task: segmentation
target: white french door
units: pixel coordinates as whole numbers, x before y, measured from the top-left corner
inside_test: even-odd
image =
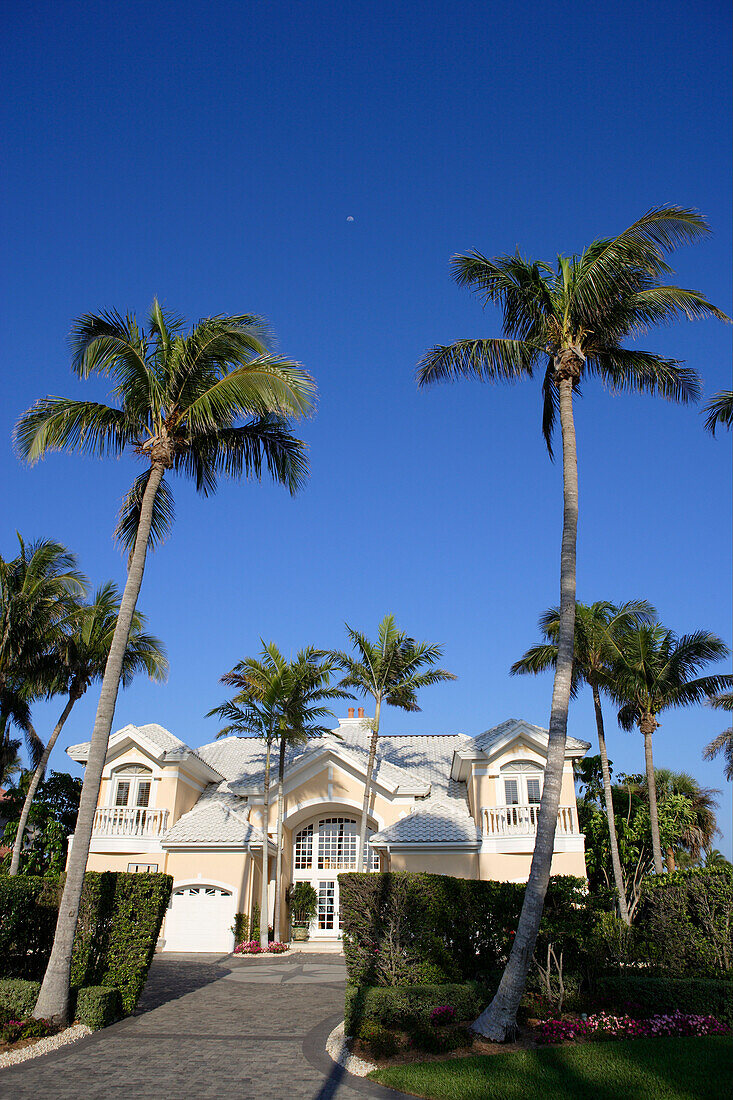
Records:
[[[339,888],[337,876],[340,871],[356,871],[358,836],[358,827],[355,819],[335,815],[322,817],[301,829],[294,838],[293,875],[295,881],[308,881],[313,887],[317,896],[317,911],[310,928],[311,939],[329,939],[340,938],[341,932]],[[374,852],[370,852],[369,869],[373,871],[379,870],[379,858]]]

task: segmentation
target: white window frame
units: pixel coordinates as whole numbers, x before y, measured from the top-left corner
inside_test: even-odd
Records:
[[[514,805],[507,800],[505,781],[509,780],[517,783],[518,801],[515,805],[539,805],[539,802],[530,802],[527,781],[534,779],[539,781],[539,792],[541,800],[544,783],[544,769],[537,763],[530,761],[517,761],[505,765],[500,769],[499,790],[499,797],[498,804],[504,806]]]
[[[129,809],[144,810],[154,808],[155,801],[154,797],[156,784],[155,784],[152,770],[144,765],[134,764],[124,764],[114,770],[110,777],[110,806],[117,809]],[[143,806],[138,805],[139,789],[143,783],[149,783],[149,794],[147,804]],[[127,801],[123,804],[118,804],[117,800],[119,787],[123,783],[129,784]]]
[[[343,872],[358,870],[356,863],[356,850],[358,846],[359,821],[348,814],[335,812],[319,814],[317,818],[303,824],[295,833],[292,844],[293,876],[296,880],[326,879],[330,875],[336,875]],[[339,844],[332,826],[338,822],[354,827],[344,835],[350,842],[352,836],[356,838],[353,846],[354,860],[341,866],[329,866],[327,860],[323,860],[325,866],[320,866],[322,853],[327,854],[329,848],[338,852]],[[300,863],[305,861],[302,857],[309,847],[310,861],[309,866],[296,866],[299,837],[307,837],[309,843],[303,844]],[[369,871],[380,871],[380,861],[378,853],[370,848]],[[376,830],[367,829],[367,844]],[[321,826],[331,826],[330,830],[321,832]],[[322,840],[328,836],[329,843],[322,846]]]

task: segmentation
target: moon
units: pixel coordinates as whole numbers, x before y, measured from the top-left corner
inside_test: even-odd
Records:
[[[348,222],[354,222],[354,217],[350,215],[346,218],[347,223]]]

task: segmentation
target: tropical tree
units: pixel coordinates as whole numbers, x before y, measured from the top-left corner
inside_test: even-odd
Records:
[[[14,434],[20,456],[32,464],[54,449],[104,456],[130,452],[145,464],[124,502],[118,526],[119,537],[130,551],[127,578],[101,689],[86,769],[74,844],[69,861],[54,943],[34,1014],[39,1017],[67,1019],[71,955],[95,810],[129,634],[142,581],[148,547],[166,535],[173,518],[172,496],[164,477],[169,470],[191,478],[204,497],[216,491],[219,476],[260,478],[265,465],[273,478],[294,493],[303,485],[308,470],[303,444],[292,435],[289,418],[307,414],[314,392],[313,380],[298,365],[268,353],[264,325],[256,316],[213,317],[201,321],[184,334],[182,321],[165,312],[155,300],[146,327],[139,326],[134,316],[113,312],[82,316],[73,326],[71,335],[72,369],[83,379],[95,374],[113,379],[113,405],[52,396],[41,399],[20,419]]]
[[[722,752],[725,763],[724,773],[727,780],[733,782],[733,727],[729,727],[713,739],[705,748],[703,752],[704,759],[710,760],[715,758],[718,754]],[[733,692],[726,692],[707,700],[710,706],[728,712],[733,711]]]
[[[710,847],[718,831],[715,811],[719,805],[715,796],[721,792],[714,789],[702,787],[694,777],[686,773],[658,767],[655,771],[655,786],[659,811],[661,843],[665,851],[666,869],[670,873],[675,870],[681,853],[693,863],[698,863],[704,850]]]
[[[20,756],[21,741],[17,739],[11,739],[7,737],[0,742],[0,788],[10,779],[22,771],[22,764]]]
[[[508,963],[494,999],[475,1024],[475,1030],[495,1040],[504,1040],[513,1030],[540,923],[550,871],[560,793],[572,675],[574,640],[576,549],[578,510],[577,466],[573,397],[581,383],[596,378],[616,392],[640,390],[684,403],[699,398],[700,386],[696,372],[678,362],[622,343],[645,332],[651,326],[678,318],[726,317],[700,293],[664,283],[671,271],[663,256],[678,245],[698,240],[709,231],[704,218],[694,211],[674,206],[652,209],[617,237],[593,241],[581,255],[558,257],[556,266],[525,259],[517,253],[490,259],[477,252],[452,257],[455,280],[477,291],[485,303],[494,303],[503,309],[503,338],[463,340],[429,350],[418,368],[418,385],[467,378],[490,382],[513,382],[542,373],[542,430],[551,457],[553,431],[559,418],[562,439],[564,508],[560,563],[560,613],[557,660],[549,725],[548,757],[535,846],[523,907]]]
[[[58,543],[48,539],[40,539],[27,544],[18,533],[19,553],[12,559],[0,558],[0,750],[9,761],[13,758],[20,742],[11,742],[7,733],[12,724],[24,733],[31,762],[36,765],[43,751],[43,744],[32,725],[30,705],[33,699],[50,693],[46,666],[50,655],[63,636],[64,623],[77,607],[77,601],[86,592],[86,579],[79,570],[75,556]]]
[[[279,749],[274,920],[275,935],[279,934],[282,899],[281,885],[284,805],[284,776],[287,750],[329,732],[329,727],[323,724],[323,719],[334,716],[324,703],[351,696],[329,682],[335,666],[327,654],[311,646],[299,651],[294,661],[288,660],[272,641],[264,647],[259,658],[246,658],[222,678],[222,682],[238,689],[237,696],[210,712],[230,722],[217,736],[256,734],[265,740],[266,752],[264,787],[263,833],[267,839],[269,817],[271,752],[273,745]],[[261,915],[267,913],[267,857],[263,847]],[[260,926],[261,945],[267,947],[267,924],[263,915]]]
[[[113,582],[108,582],[95,592],[90,602],[75,609],[70,616],[67,628],[51,654],[52,693],[66,695],[66,703],[58,719],[28,786],[14,843],[9,875],[13,876],[18,872],[26,825],[35,793],[43,779],[50,755],[75,704],[85,693],[91,684],[102,680],[119,613],[119,593]],[[163,645],[158,638],[144,631],[145,617],[135,610],[122,665],[121,686],[127,688],[138,673],[145,672],[152,680],[163,681],[167,675],[168,665]]]
[[[376,643],[369,640],[366,635],[345,624],[355,657],[343,651],[333,651],[332,658],[345,674],[340,684],[341,688],[353,688],[365,696],[371,696],[375,705],[374,718],[370,720],[371,736],[367,763],[357,856],[357,868],[368,870],[367,823],[380,725],[382,703],[412,712],[420,711],[416,695],[421,688],[444,681],[456,679],[455,675],[435,666],[444,651],[442,646],[413,640],[397,627],[394,618],[390,613],[379,624]]]
[[[617,658],[623,643],[624,634],[633,626],[654,621],[657,612],[647,601],[633,601],[617,606],[607,601],[599,601],[589,605],[576,602],[573,671],[571,696],[575,696],[579,684],[584,682],[590,686],[593,698],[601,766],[604,799],[609,833],[610,856],[620,915],[626,924],[631,924],[616,832],[611,781],[600,692],[605,690],[613,661]],[[557,642],[561,610],[555,606],[540,616],[539,627],[547,641],[531,648],[511,668],[511,674],[538,673],[557,666]]]
[[[729,428],[733,425],[733,391],[721,391],[713,395],[702,411],[706,417],[704,427],[714,435],[717,427],[723,425]]]
[[[680,636],[658,624],[646,625],[642,624],[626,634],[622,651],[613,666],[609,689],[615,701],[619,704],[618,721],[622,729],[629,731],[637,726],[644,738],[646,775],[655,873],[662,874],[663,868],[652,743],[653,734],[659,726],[658,716],[667,709],[704,702],[706,698],[733,685],[733,676],[718,674],[697,677],[696,673],[710,663],[727,657],[728,648],[720,638],[706,630]]]
[[[27,825],[26,843],[23,848],[20,875],[39,876],[63,873],[69,836],[73,832],[81,793],[82,779],[53,771],[37,789]],[[3,805],[3,815],[8,819],[2,839],[5,845],[14,846],[20,817],[29,786],[35,773],[25,770],[20,776],[17,785],[7,792]],[[11,857],[9,853],[1,862],[6,868]]]

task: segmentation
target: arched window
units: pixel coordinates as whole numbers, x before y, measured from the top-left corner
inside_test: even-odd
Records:
[[[125,765],[115,770],[113,774],[113,805],[120,808],[124,807],[145,808],[149,807],[152,784],[152,770],[141,765]]]
[[[294,868],[295,872],[308,870],[327,871],[357,870],[358,825],[355,819],[338,816],[320,818],[317,823],[311,823],[297,833],[294,843]],[[380,862],[378,854],[370,849],[369,854],[369,871],[379,871]],[[374,831],[369,830],[367,843]]]

